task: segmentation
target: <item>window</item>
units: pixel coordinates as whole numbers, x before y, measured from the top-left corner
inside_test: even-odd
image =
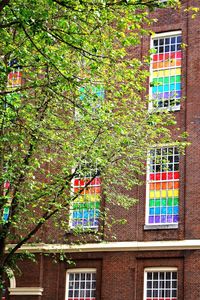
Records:
[[[81,87],[79,90],[80,95],[79,98],[80,101],[77,102],[77,107],[75,107],[75,117],[78,121],[86,112],[89,113],[93,114],[96,116],[98,113],[99,108],[101,108],[103,100],[104,100],[105,96],[105,91],[103,86],[101,85],[97,85],[93,86],[87,85],[89,86]]]
[[[10,88],[17,87],[22,85],[22,75],[21,68],[17,67],[18,68],[13,69],[13,71],[8,74],[8,87]]]
[[[66,300],[95,300],[96,298],[96,269],[74,269],[67,271],[67,283],[66,296]]]
[[[181,86],[181,62],[182,58],[181,45],[182,40],[181,37],[181,32],[169,32],[171,33],[159,34],[155,35],[151,40],[151,48],[155,50],[155,52],[152,56],[151,66],[150,73],[150,109],[160,109],[165,108],[171,110],[180,110]]]
[[[10,209],[10,204],[11,200],[9,199],[4,207],[3,212],[2,219],[4,222],[8,221]],[[7,196],[6,195],[10,187],[10,183],[11,182],[7,181],[5,183],[4,181],[3,192],[3,196]]]
[[[80,90],[81,95],[80,96],[80,100],[86,100],[88,98],[92,98],[93,102],[96,97],[98,101],[104,99],[104,90],[103,86],[99,85],[95,85],[97,86],[93,86],[81,87]]]
[[[13,65],[11,61],[10,66],[14,68],[12,70],[8,75],[7,85],[8,91],[10,91],[11,92],[6,95],[6,106],[12,105],[14,104],[16,105],[20,103],[20,92],[14,91],[18,88],[22,86],[22,72],[21,67],[13,67]],[[14,60],[14,64],[18,61]]]
[[[168,225],[173,224],[177,224],[179,215],[179,152],[177,147],[164,147],[160,148],[155,148],[150,150],[149,156],[147,178],[147,203],[146,224],[153,225],[157,225],[164,224]]]
[[[144,288],[144,300],[177,300],[177,268],[163,268],[165,269],[159,268],[148,268],[150,269],[145,269]]]
[[[99,172],[97,168],[91,168],[87,163],[78,170],[76,175],[72,182],[73,193],[75,196],[78,192],[80,194],[74,201],[71,208],[70,221],[70,228],[80,227],[84,229],[93,229],[98,228],[99,222],[100,205],[101,191],[101,180]],[[86,184],[88,186],[85,188]]]

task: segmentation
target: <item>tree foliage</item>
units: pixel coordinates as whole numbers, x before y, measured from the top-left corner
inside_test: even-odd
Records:
[[[131,197],[120,195],[118,188],[122,186],[129,190],[139,183],[138,176],[142,174],[145,168],[146,153],[149,146],[158,143],[171,142],[171,136],[167,126],[175,122],[168,114],[149,113],[147,109],[148,99],[144,97],[148,73],[148,56],[141,60],[136,51],[142,36],[149,34],[148,28],[151,23],[149,12],[153,8],[166,5],[158,1],[146,0],[93,0],[89,1],[73,0],[39,0],[35,1],[5,0],[0,2],[1,19],[0,26],[1,47],[0,52],[0,121],[1,139],[0,143],[1,161],[0,181],[1,187],[0,210],[0,266],[1,270],[11,265],[15,253],[19,247],[30,240],[49,218],[53,220],[54,225],[64,226],[63,230],[68,230],[69,210],[70,205],[77,196],[71,193],[71,181],[76,174],[78,168],[84,161],[92,165],[97,165],[103,179],[103,190],[107,201],[127,207],[134,201]],[[22,75],[22,85],[9,86],[9,73],[20,71]],[[5,254],[5,245],[14,239],[16,246]],[[98,89],[105,96],[98,96]],[[168,1],[173,5],[178,1]],[[6,219],[2,216],[7,212]]]

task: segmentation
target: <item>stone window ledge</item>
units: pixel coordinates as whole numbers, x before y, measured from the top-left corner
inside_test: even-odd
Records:
[[[170,224],[168,225],[144,225],[144,230],[160,230],[164,229],[162,230],[169,229],[178,229],[178,224]]]

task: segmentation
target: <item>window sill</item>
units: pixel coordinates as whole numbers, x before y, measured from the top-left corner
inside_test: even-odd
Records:
[[[169,224],[167,225],[144,225],[144,230],[158,230],[173,229],[178,229],[178,224]]]
[[[176,105],[178,106],[169,107],[153,108],[149,108],[149,112],[152,113],[162,112],[160,113],[164,112],[168,112],[166,111],[171,112],[180,111],[180,105]]]
[[[73,228],[69,228],[67,232],[66,230],[66,234],[71,234],[75,235],[74,234],[78,235],[85,234],[83,235],[93,233],[100,231],[99,230],[98,226],[97,228],[79,228],[81,229]]]

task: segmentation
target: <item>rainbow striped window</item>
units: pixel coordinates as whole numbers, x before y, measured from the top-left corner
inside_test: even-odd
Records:
[[[4,206],[2,219],[4,222],[8,221],[10,209],[10,206],[11,200],[8,200],[6,205]],[[3,196],[6,196],[10,187],[10,183],[9,181],[5,181],[4,183],[3,190]]]
[[[151,41],[151,48],[156,50],[152,57],[151,65],[150,74],[151,72],[150,81],[150,109],[158,108],[156,109],[166,108],[170,110],[180,110],[181,86],[181,69],[182,59],[181,42],[182,44],[181,32],[169,32],[171,33],[158,34],[153,37]]]
[[[22,73],[21,68],[17,67],[19,68],[13,69],[13,71],[8,74],[8,86],[9,88],[18,87],[22,85]]]
[[[101,180],[99,172],[97,168],[94,168],[89,170],[83,166],[77,173],[74,178],[72,183],[73,185],[73,194],[81,193],[74,201],[71,208],[70,219],[70,228],[80,227],[86,229],[93,229],[98,228],[99,222],[100,207],[101,191]]]
[[[80,102],[77,102],[78,106],[75,106],[75,118],[78,122],[86,113],[93,114],[97,117],[98,112],[99,114],[100,109],[102,106],[103,101],[105,97],[105,93],[104,86],[102,85],[88,85],[86,86],[80,87],[79,92],[80,93],[79,98]]]
[[[95,85],[97,86],[93,86],[81,87],[80,90],[80,100],[86,100],[88,97],[91,101],[91,97],[93,101],[94,101],[96,97],[98,101],[104,99],[105,95],[104,87],[101,85]]]
[[[157,148],[150,150],[150,154],[148,166],[149,169],[147,175],[147,203],[146,224],[151,225],[155,225],[164,224],[168,225],[173,224],[177,224],[179,219],[179,152],[177,147],[164,147],[160,148]]]
[[[67,279],[66,300],[95,300],[96,298],[96,269],[72,269],[67,272]]]
[[[144,292],[144,300],[177,300],[177,290],[178,290],[177,286],[178,282],[177,277],[177,268],[163,268],[165,269],[159,268],[148,268],[150,269],[145,269]]]

